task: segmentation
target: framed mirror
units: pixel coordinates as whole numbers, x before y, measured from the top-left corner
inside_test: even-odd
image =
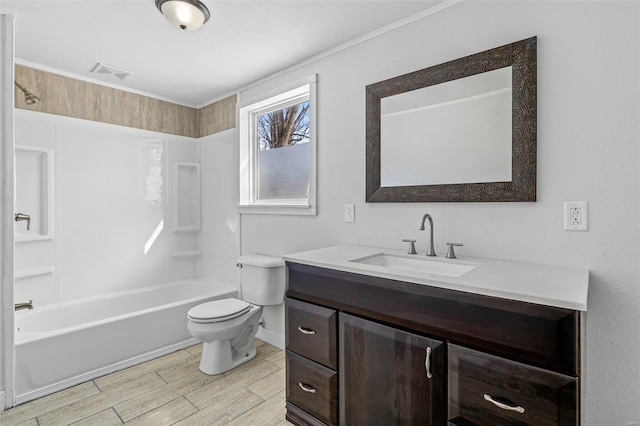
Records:
[[[366,202],[497,202],[536,201],[537,73],[536,51],[537,39],[534,37],[366,86]]]

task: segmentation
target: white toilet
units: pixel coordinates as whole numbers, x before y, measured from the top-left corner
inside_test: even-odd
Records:
[[[220,374],[254,358],[256,354],[254,341],[264,306],[283,304],[286,289],[285,264],[281,258],[253,254],[239,257],[241,300],[233,298],[212,301],[195,306],[188,311],[188,330],[195,339],[203,342],[203,349],[199,369],[208,375]]]

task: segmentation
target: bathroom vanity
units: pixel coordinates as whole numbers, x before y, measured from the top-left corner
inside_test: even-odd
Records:
[[[355,246],[339,246],[284,256],[288,269],[288,289],[286,303],[287,419],[297,425],[526,425],[578,425],[581,421],[582,349],[588,285],[588,271],[522,263],[470,258],[449,259],[403,254],[397,251]]]

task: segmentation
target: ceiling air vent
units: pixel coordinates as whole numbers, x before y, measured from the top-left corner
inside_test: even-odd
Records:
[[[91,72],[98,74],[113,75],[121,80],[126,80],[129,76],[133,75],[133,72],[102,63],[98,63]]]

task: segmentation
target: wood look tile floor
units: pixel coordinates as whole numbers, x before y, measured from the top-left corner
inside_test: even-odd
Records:
[[[236,426],[257,425],[261,426],[292,425],[285,420],[285,351],[256,339],[257,356],[252,360],[226,373],[212,376],[200,372],[198,368],[202,345],[197,345],[75,386],[33,401],[28,402],[0,413],[0,424],[4,426],[15,425],[25,426],[66,425],[86,426],[137,425],[229,425]]]

